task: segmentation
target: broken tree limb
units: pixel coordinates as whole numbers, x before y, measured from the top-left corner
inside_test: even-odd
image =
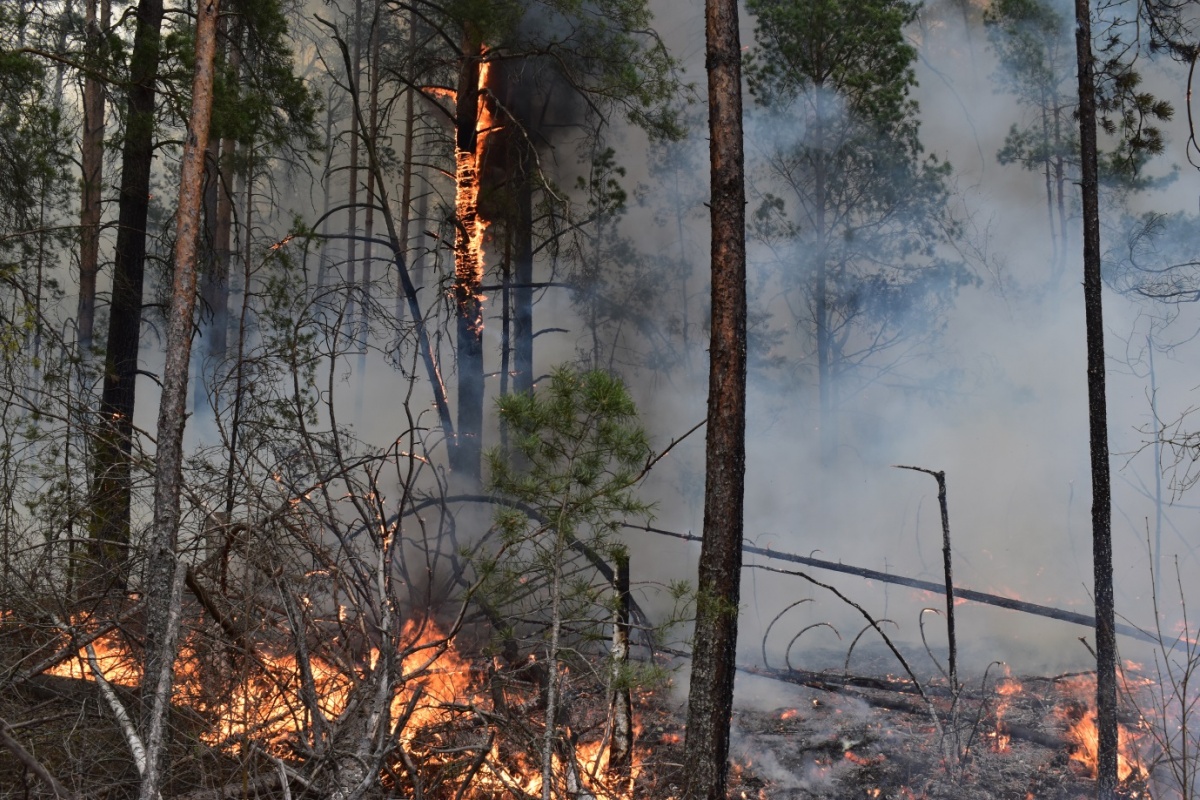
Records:
[[[945,588],[937,583],[831,561],[743,544],[743,552],[826,570],[937,593],[943,592]],[[1058,620],[1091,628],[1095,627],[1095,620],[1093,616],[991,594],[961,587],[953,587],[956,598]],[[702,537],[643,525],[627,523],[623,527],[687,541],[700,542]],[[1129,624],[1118,623],[1115,628],[1116,633],[1151,643],[1158,643],[1154,635]]]
[[[896,468],[925,473],[933,477],[937,483],[943,538],[943,559],[945,582],[946,610],[946,619],[948,642],[948,679],[952,687],[957,687],[957,655],[954,610],[954,590],[952,572],[952,561],[945,472],[931,470],[917,466],[895,465]]]
[[[0,718],[0,744],[6,749],[27,769],[35,775],[49,788],[55,797],[64,800],[77,800],[80,796],[67,790],[48,770],[39,760],[10,735],[11,726],[4,720]]]

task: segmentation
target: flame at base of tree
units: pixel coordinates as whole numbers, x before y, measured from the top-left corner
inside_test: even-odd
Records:
[[[1095,676],[1082,676],[1066,682],[1066,689],[1074,694],[1077,699],[1074,712],[1065,714],[1067,724],[1066,737],[1072,744],[1071,760],[1086,767],[1089,776],[1094,778],[1098,774],[1099,752],[1099,735],[1095,705]],[[1120,724],[1118,728],[1118,779],[1122,784],[1131,781],[1146,781],[1149,777],[1149,772],[1138,753],[1138,746],[1145,732]],[[1125,685],[1129,686],[1136,680],[1123,674]]]

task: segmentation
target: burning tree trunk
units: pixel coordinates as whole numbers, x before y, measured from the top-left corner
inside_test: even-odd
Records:
[[[1080,139],[1082,211],[1084,255],[1084,288],[1092,493],[1092,517],[1095,613],[1096,621],[1098,764],[1097,796],[1101,800],[1115,798],[1117,782],[1118,738],[1115,620],[1112,557],[1110,479],[1107,428],[1104,331],[1102,313],[1101,251],[1098,202],[1098,176],[1096,95],[1091,36],[1090,7],[1088,0],[1075,0]]]
[[[697,605],[687,727],[685,770],[688,800],[722,800],[725,796],[740,590],[745,461],[746,304],[744,159],[742,135],[741,70],[737,3],[733,0],[706,0],[706,27],[710,126],[712,262],[710,363],[704,531],[699,570]]]
[[[154,142],[155,83],[158,70],[163,0],[140,0],[137,11],[137,23],[131,57],[126,130],[123,150],[116,250],[100,419],[103,429],[96,443],[90,550],[94,573],[109,579],[122,573],[130,536],[133,418],[140,337],[146,232]]]
[[[483,332],[482,284],[484,271],[483,242],[486,225],[479,212],[480,178],[484,146],[491,122],[487,95],[480,89],[486,85],[489,66],[484,60],[485,50],[469,36],[464,44],[456,97],[455,121],[456,125],[456,189],[455,210],[456,216],[454,297],[456,306],[458,389],[458,432],[450,451],[451,468],[477,483],[480,477],[481,447],[484,393],[482,336]]]
[[[84,116],[81,151],[82,190],[81,196],[80,283],[77,320],[79,350],[82,358],[89,359],[93,340],[96,282],[99,269],[99,253],[103,167],[103,139],[105,127],[105,98],[102,82],[90,72],[85,79],[83,99]],[[97,0],[88,0],[86,10],[86,32],[90,57],[96,60],[103,50],[103,37],[110,24],[111,12],[111,0],[100,0],[97,20]]]
[[[182,450],[193,317],[196,300],[196,254],[200,217],[205,152],[212,109],[213,71],[220,0],[212,0],[197,9],[196,54],[191,113],[182,164],[171,310],[168,321],[166,359],[158,421],[158,446],[155,472],[154,511],[149,540],[149,562],[143,588],[148,599],[146,647],[142,685],[145,714],[143,733],[146,750],[146,764],[139,797],[143,800],[159,799],[167,732],[165,727],[172,694],[172,676],[181,614],[180,599],[184,571],[176,568],[176,547],[180,517]]]

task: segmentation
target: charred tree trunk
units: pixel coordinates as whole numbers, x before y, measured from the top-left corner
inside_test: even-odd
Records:
[[[83,123],[81,157],[82,189],[81,193],[80,272],[80,286],[77,310],[78,344],[81,357],[89,361],[93,344],[96,285],[99,268],[99,255],[103,170],[103,139],[105,127],[105,97],[102,82],[90,72],[85,79],[83,93]],[[111,0],[88,0],[86,8],[86,33],[89,58],[96,67],[104,48],[104,32],[108,29],[111,19]]]
[[[131,57],[125,141],[123,149],[117,237],[104,378],[100,410],[100,433],[95,446],[95,474],[93,487],[90,553],[95,573],[121,586],[130,537],[133,415],[138,364],[151,168],[154,148],[155,86],[160,54],[160,33],[163,16],[163,0],[143,0],[138,4],[136,29]]]
[[[706,25],[711,177],[711,330],[704,528],[699,568],[697,606],[688,712],[685,766],[687,800],[724,800],[728,769],[729,727],[732,708],[742,549],[745,460],[746,311],[744,158],[742,132],[741,72],[737,3],[733,0],[706,0]]]
[[[481,101],[480,84],[482,49],[469,38],[464,44],[456,97],[456,218],[454,295],[456,308],[457,398],[457,435],[450,448],[450,469],[477,484],[480,479],[484,391],[482,335],[483,330],[482,285],[482,222],[479,215],[478,196],[480,179],[479,126]]]
[[[1092,516],[1095,614],[1096,620],[1098,764],[1097,797],[1101,800],[1111,800],[1116,797],[1118,756],[1116,653],[1111,528],[1110,474],[1107,429],[1104,328],[1102,314],[1101,250],[1098,199],[1098,161],[1096,96],[1091,37],[1089,0],[1075,0],[1079,108],[1084,272],[1084,289],[1092,494]]]
[[[146,765],[139,794],[140,800],[159,799],[168,734],[166,724],[172,693],[172,677],[181,614],[180,601],[184,570],[177,568],[176,559],[182,475],[182,442],[185,424],[189,363],[196,296],[196,258],[200,218],[204,158],[212,109],[213,72],[219,0],[211,0],[197,7],[196,53],[191,112],[181,171],[171,308],[167,325],[167,345],[157,431],[158,443],[155,471],[153,519],[149,536],[149,560],[143,588],[147,598],[147,625],[142,688],[143,710],[143,740],[146,746]]]

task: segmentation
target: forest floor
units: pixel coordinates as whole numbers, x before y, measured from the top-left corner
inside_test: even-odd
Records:
[[[781,704],[771,707],[759,699],[734,712],[731,747],[733,760],[729,798],[760,800],[1072,800],[1094,797],[1094,729],[1089,728],[1089,694],[1094,692],[1094,675],[1078,673],[1051,677],[989,676],[985,691],[963,690],[956,715],[950,712],[950,699],[929,692],[940,713],[940,731],[923,700],[895,676],[874,680],[900,690],[844,687],[834,692],[795,685],[763,691]],[[1171,797],[1167,791],[1151,792],[1152,780],[1169,780],[1161,759],[1153,759],[1153,740],[1136,710],[1127,702],[1121,712],[1123,745],[1121,798]],[[651,749],[664,764],[682,759],[679,742],[683,732],[671,723],[681,715],[664,711],[643,735],[658,736],[665,746]],[[646,797],[674,796],[679,787],[662,785]]]

